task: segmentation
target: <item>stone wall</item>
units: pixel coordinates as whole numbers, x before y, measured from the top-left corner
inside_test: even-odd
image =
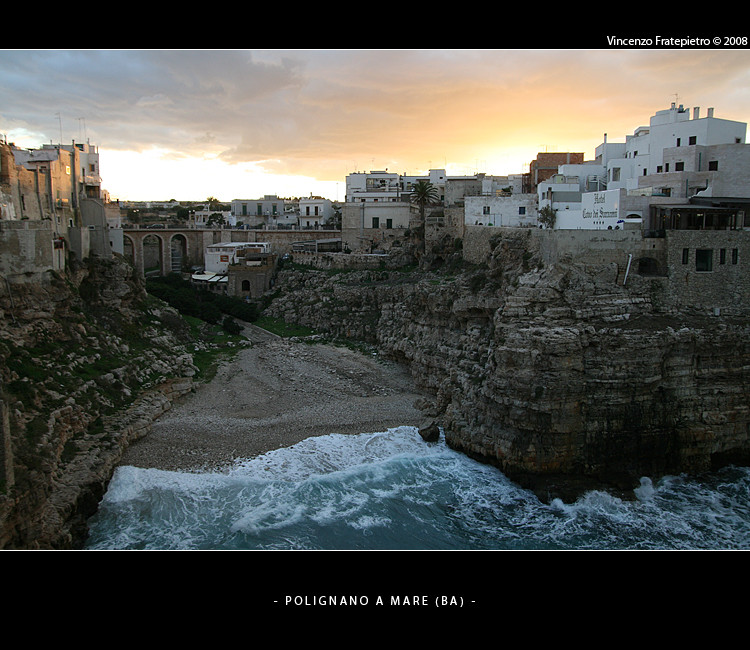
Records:
[[[393,268],[401,265],[400,259],[394,256],[383,254],[339,253],[294,252],[292,260],[296,263],[309,266],[316,269],[343,270],[352,270]]]
[[[725,230],[709,231],[674,231],[667,231],[666,243],[668,248],[668,289],[669,303],[674,309],[691,310],[709,314],[741,315],[747,313],[747,307],[750,302],[750,231]]]
[[[55,248],[56,237],[49,221],[23,221],[0,221],[0,275],[12,282],[23,282],[33,278],[38,282],[41,275],[52,269],[58,270],[64,268],[65,260],[65,248]]]
[[[621,271],[622,279],[630,263],[630,273],[637,273],[640,267],[642,271],[647,267],[638,264],[642,260],[653,260],[653,265],[648,266],[650,275],[666,275],[668,250],[666,239],[644,237],[641,230],[552,230],[533,228],[508,228],[466,225],[463,242],[463,254],[466,261],[476,264],[485,264],[492,254],[496,241],[515,237],[514,232],[527,239],[527,248],[539,254],[544,264],[553,265],[563,262],[590,265],[616,265]]]

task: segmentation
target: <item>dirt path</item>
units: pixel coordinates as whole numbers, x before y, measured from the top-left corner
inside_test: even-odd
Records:
[[[150,433],[127,449],[121,464],[170,470],[190,470],[222,467],[239,458],[249,458],[274,449],[292,445],[308,437],[333,433],[362,433],[383,431],[399,425],[419,426],[423,417],[414,404],[423,394],[418,392],[410,375],[402,366],[338,346],[289,341],[252,327],[244,332],[253,344],[220,368],[212,382],[200,386],[155,422]]]

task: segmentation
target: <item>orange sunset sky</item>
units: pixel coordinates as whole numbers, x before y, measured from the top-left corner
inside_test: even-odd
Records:
[[[211,195],[225,202],[274,194],[284,197],[318,195],[335,200],[344,199],[346,175],[354,171],[387,170],[407,174],[423,174],[430,168],[445,168],[450,175],[522,173],[539,151],[582,152],[589,160],[607,132],[608,140],[619,142],[673,101],[688,107],[715,108],[715,117],[750,122],[750,54],[743,50],[367,50],[0,50],[0,135],[19,146],[33,148],[49,142],[87,141],[99,147],[102,185],[115,200],[202,200]]]

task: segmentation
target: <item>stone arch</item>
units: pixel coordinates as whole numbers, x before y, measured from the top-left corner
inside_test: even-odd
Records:
[[[123,233],[123,255],[136,267],[136,244],[133,238],[127,234]]]
[[[187,262],[188,258],[188,242],[186,237],[182,234],[177,233],[172,236],[170,242],[170,253],[171,273],[180,273]]]
[[[165,269],[163,249],[164,249],[164,242],[161,236],[154,233],[150,233],[144,236],[141,243],[144,275],[165,275]]]

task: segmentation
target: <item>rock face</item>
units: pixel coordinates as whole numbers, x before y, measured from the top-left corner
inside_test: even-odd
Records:
[[[750,327],[746,319],[699,315],[673,309],[663,298],[666,278],[631,275],[625,288],[618,280],[618,270],[610,265],[585,266],[564,262],[545,268],[531,238],[512,232],[498,241],[486,265],[451,270],[449,258],[440,273],[403,273],[385,270],[339,273],[283,271],[277,284],[277,297],[266,313],[338,336],[362,339],[378,345],[384,353],[408,364],[416,381],[436,396],[431,410],[439,414],[448,445],[495,466],[546,500],[559,497],[569,501],[586,489],[601,488],[630,493],[642,477],[684,472],[697,473],[725,464],[746,464],[750,458]]]
[[[85,534],[87,517],[94,513],[114,469],[128,443],[148,432],[152,420],[165,411],[176,398],[190,390],[196,369],[188,349],[184,321],[165,304],[147,297],[143,280],[135,277],[129,264],[116,260],[92,260],[78,267],[65,277],[52,273],[42,282],[8,285],[0,296],[0,350],[2,461],[0,480],[0,548],[77,548]]]

